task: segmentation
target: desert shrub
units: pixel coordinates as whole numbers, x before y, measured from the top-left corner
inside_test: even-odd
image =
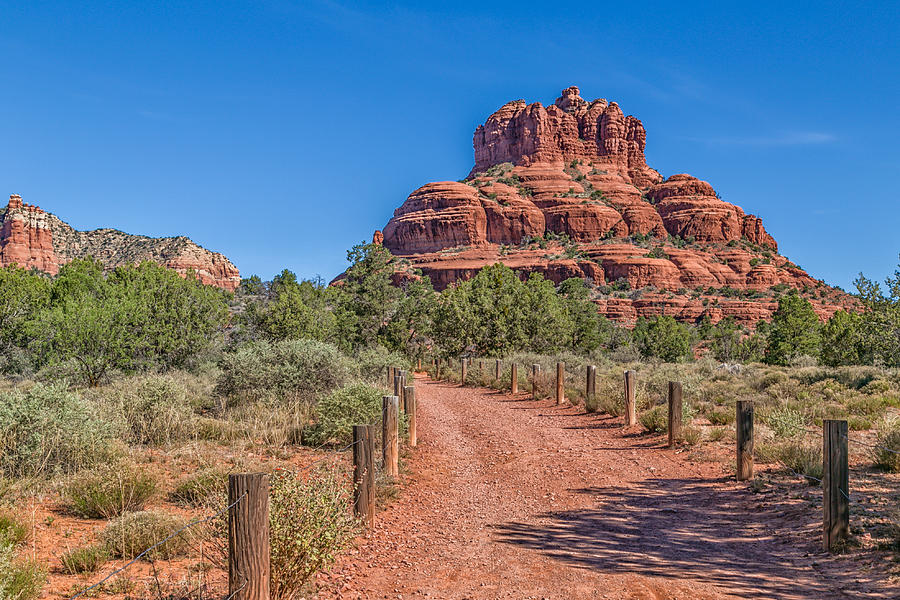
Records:
[[[706,416],[712,425],[730,425],[735,421],[736,417],[735,412],[721,408],[714,408],[706,413]]]
[[[872,428],[873,424],[871,420],[868,417],[856,415],[851,415],[847,418],[848,422],[848,426],[851,431],[866,431]]]
[[[223,470],[213,467],[211,468],[203,469],[181,480],[170,494],[170,499],[174,502],[193,507],[207,507],[222,497],[224,493],[227,477]]]
[[[28,477],[45,476],[58,472],[73,472],[81,468],[92,466],[109,458],[114,452],[112,444],[113,430],[110,424],[99,417],[91,404],[63,388],[38,384],[26,391],[16,389],[0,394],[0,473],[13,477]]]
[[[271,581],[271,597],[275,600],[291,600],[316,572],[332,563],[338,552],[353,538],[357,525],[348,508],[351,501],[349,488],[344,485],[345,476],[334,472],[323,472],[306,479],[286,471],[278,471],[272,476],[270,498]]]
[[[878,447],[872,449],[873,457],[877,466],[891,472],[900,472],[900,453],[900,419],[896,418],[884,422],[879,429],[877,440]]]
[[[314,445],[333,443],[347,444],[352,440],[352,425],[357,424],[374,424],[379,422],[381,417],[383,390],[361,383],[354,383],[334,391],[320,399],[316,407],[317,422],[304,433],[304,440]]]
[[[382,381],[387,368],[393,366],[412,371],[412,365],[409,360],[399,353],[390,351],[381,346],[376,346],[360,350],[355,356],[355,360],[360,376],[369,381]]]
[[[24,541],[29,536],[29,528],[11,513],[4,512],[0,514],[0,544],[7,544],[16,545]]]
[[[720,441],[724,439],[728,436],[729,430],[723,427],[716,427],[709,429],[708,434],[709,440],[715,442]]]
[[[28,560],[16,560],[15,555],[15,549],[13,544],[5,543],[0,543],[0,597],[4,600],[32,600],[38,598],[46,579],[46,572],[37,562]]]
[[[98,571],[103,564],[109,560],[110,554],[106,546],[102,545],[92,545],[70,550],[62,554],[60,558],[63,568],[66,572],[73,575],[91,573]]]
[[[668,429],[668,407],[665,405],[658,405],[641,413],[639,419],[641,423],[648,432],[653,433],[665,433]]]
[[[133,465],[117,464],[77,474],[63,486],[62,495],[65,503],[72,512],[86,518],[112,518],[127,512],[141,510],[149,498],[153,496],[156,490],[156,480],[149,473],[143,472]]]
[[[102,538],[112,557],[128,559],[132,559],[145,550],[162,541],[187,524],[183,519],[175,515],[153,511],[127,512],[113,521],[102,531]],[[156,548],[146,556],[152,559],[169,559],[183,554],[189,546],[192,530],[187,530]]]
[[[149,375],[121,380],[111,385],[87,392],[101,407],[107,420],[120,423],[122,436],[128,443],[161,445],[193,437],[196,433],[196,425],[188,391],[182,383],[171,375]]]
[[[790,469],[804,476],[809,485],[817,485],[816,479],[821,480],[823,476],[823,458],[821,445],[810,441],[798,440],[793,440],[778,447],[777,458]]]
[[[700,428],[689,425],[684,425],[682,429],[679,439],[686,444],[692,446],[699,444],[702,440],[703,434]]]
[[[803,431],[804,425],[802,414],[798,411],[785,406],[780,406],[773,409],[768,415],[765,420],[766,424],[770,427],[776,436],[780,438],[791,438],[796,436]]]
[[[333,345],[311,340],[302,339],[277,342],[256,342],[244,345],[234,352],[225,355],[220,363],[221,372],[216,388],[218,393],[236,402],[266,400],[312,402],[321,395],[339,387],[348,380],[353,370],[352,363]]]

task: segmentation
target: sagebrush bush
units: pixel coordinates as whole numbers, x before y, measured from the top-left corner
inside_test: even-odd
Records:
[[[37,562],[30,560],[15,559],[15,545],[7,543],[0,543],[0,600],[33,600],[39,597],[46,580],[46,572]]]
[[[156,480],[153,476],[134,465],[126,464],[115,464],[76,474],[62,487],[62,496],[68,508],[75,514],[88,518],[112,518],[128,512],[141,510],[149,499],[155,494],[157,485]]]
[[[900,418],[894,418],[883,422],[879,428],[877,439],[877,447],[872,449],[873,457],[875,461],[876,465],[888,471],[896,473],[900,471],[900,450]]]
[[[103,545],[92,545],[70,550],[64,553],[59,557],[64,570],[68,573],[74,575],[97,572],[110,557],[109,549]]]
[[[318,397],[339,387],[348,381],[354,370],[352,362],[333,345],[312,340],[302,339],[277,342],[256,342],[244,345],[234,352],[226,354],[220,362],[221,373],[216,386],[217,392],[233,402],[267,400],[312,402]]]
[[[803,440],[793,440],[789,442],[778,446],[777,457],[789,468],[802,475],[809,476],[804,478],[811,485],[818,485],[816,479],[821,480],[823,476],[823,463],[822,448],[819,443]]]
[[[765,422],[772,430],[777,437],[782,438],[790,438],[795,437],[803,431],[804,427],[804,422],[802,414],[798,411],[785,406],[779,406],[772,410],[766,417]]]
[[[651,433],[663,433],[668,431],[668,407],[665,405],[657,405],[650,409],[642,412],[639,417],[639,421],[646,430]]]
[[[0,473],[13,477],[41,477],[59,473],[70,473],[108,460],[115,452],[113,426],[99,416],[93,405],[63,388],[38,384],[25,391],[17,389],[0,393]]]
[[[287,471],[278,471],[272,476],[270,498],[271,588],[271,599],[276,600],[289,600],[295,598],[302,587],[316,572],[332,563],[340,550],[349,543],[357,528],[357,523],[351,515],[351,490],[346,484],[346,475],[332,470],[305,479]]]
[[[7,544],[16,545],[24,541],[28,538],[29,532],[29,527],[13,514],[5,511],[0,514],[0,544]]]
[[[705,415],[712,425],[729,425],[735,422],[736,418],[735,411],[717,408],[709,411]]]
[[[197,426],[190,396],[184,384],[172,375],[148,375],[119,380],[110,385],[87,392],[92,400],[98,403],[106,419],[120,425],[120,434],[125,441],[134,444],[161,445],[196,437]]]
[[[356,424],[377,424],[381,418],[383,390],[361,383],[354,383],[334,391],[320,399],[315,407],[316,424],[304,431],[304,441],[314,445],[329,444],[346,444],[352,440],[352,426]]]
[[[387,368],[393,366],[412,372],[413,368],[412,362],[404,356],[396,352],[390,351],[381,346],[376,346],[367,348],[361,350],[355,355],[354,360],[360,376],[367,381],[380,383],[384,378]]]
[[[224,496],[227,477],[225,472],[215,467],[211,467],[199,471],[181,480],[170,495],[170,499],[174,502],[188,506],[200,508],[210,506],[214,504]]]
[[[148,548],[162,541],[179,529],[186,525],[186,520],[172,514],[154,511],[127,512],[110,523],[102,532],[103,543],[114,558],[132,559]],[[184,554],[188,548],[193,534],[190,528],[156,548],[145,556],[155,559],[169,559]]]

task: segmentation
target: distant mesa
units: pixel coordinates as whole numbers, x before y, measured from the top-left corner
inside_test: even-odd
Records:
[[[471,278],[481,267],[501,261],[524,276],[535,271],[556,282],[572,277],[588,278],[601,289],[595,299],[601,311],[618,321],[633,322],[637,317],[667,314],[688,322],[708,317],[715,322],[728,315],[747,324],[770,318],[776,307],[776,295],[788,288],[802,290],[812,301],[823,318],[852,302],[847,295],[816,280],[778,253],[778,245],[757,217],[721,199],[710,184],[684,173],[665,178],[645,163],[646,132],[640,119],[625,115],[616,102],[583,100],[577,87],[568,87],[550,107],[518,100],[505,104],[476,129],[473,139],[475,166],[464,180],[429,183],[413,191],[374,240],[395,255],[406,258],[407,277],[419,268],[440,290],[458,280]]]
[[[19,195],[12,194],[7,206],[0,214],[0,267],[15,264],[28,269],[32,268],[54,275],[58,273],[60,267],[74,259],[90,256],[98,260],[108,269],[150,260],[185,275],[191,269],[203,283],[230,290],[236,289],[240,283],[240,272],[224,255],[204,249],[184,236],[157,238],[128,234],[112,229],[101,229],[85,232],[77,231],[54,215],[35,206],[24,203]]]

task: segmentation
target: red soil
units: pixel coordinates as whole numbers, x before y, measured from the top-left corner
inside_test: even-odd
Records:
[[[623,429],[620,419],[584,413],[581,408],[554,405],[552,400],[531,401],[526,393],[515,396],[426,380],[417,382],[420,445],[409,457],[402,496],[377,515],[376,525],[330,573],[320,577],[320,598],[513,598],[570,599],[593,598],[896,598],[898,589],[886,580],[884,565],[858,555],[831,556],[821,551],[821,510],[810,505],[810,492],[784,493],[795,485],[754,495],[747,484],[735,482],[722,462],[696,462],[697,453],[663,448],[664,438]]]

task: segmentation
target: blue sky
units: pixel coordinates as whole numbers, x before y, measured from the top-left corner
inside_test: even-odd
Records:
[[[337,275],[346,265],[345,251],[383,226],[410,192],[428,181],[461,179],[472,168],[472,132],[497,107],[514,98],[551,103],[564,87],[578,84],[585,98],[605,97],[642,120],[648,132],[647,161],[666,176],[684,171],[711,182],[723,197],[762,217],[784,253],[815,276],[848,289],[859,270],[881,279],[896,267],[900,250],[900,41],[900,13],[895,2],[823,3],[546,3],[349,3],[324,0],[220,2],[0,3],[0,193],[18,193],[82,230],[108,226],[154,236],[184,234],[232,259],[245,275],[272,276],[286,266],[304,277]]]

